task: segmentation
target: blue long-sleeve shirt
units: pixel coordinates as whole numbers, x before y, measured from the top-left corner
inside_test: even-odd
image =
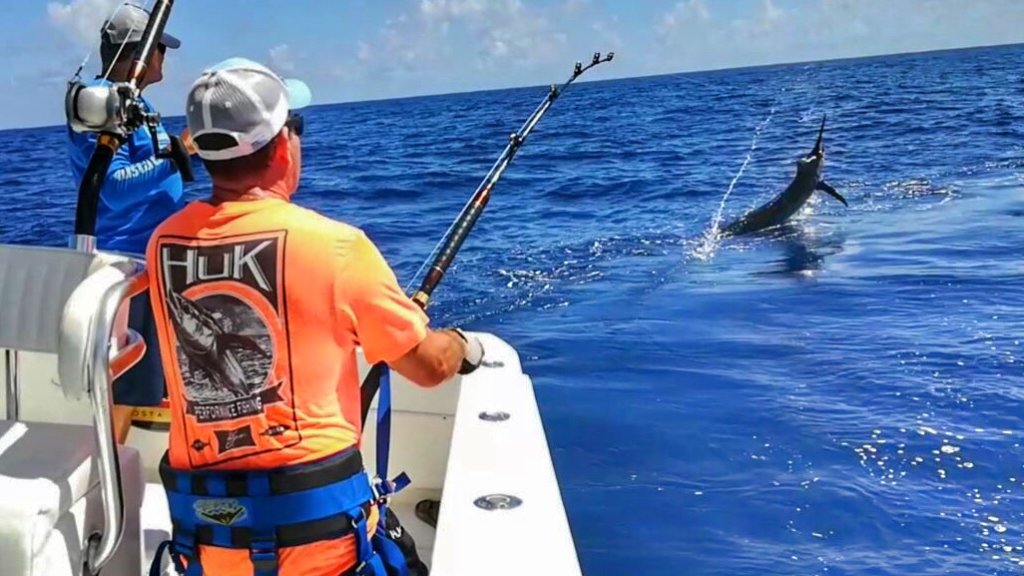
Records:
[[[148,240],[157,226],[184,206],[184,185],[180,174],[171,159],[156,159],[151,136],[147,126],[135,131],[116,153],[107,172],[100,194],[96,226],[97,247],[103,250],[145,255]],[[96,145],[98,135],[94,133],[76,133],[68,126],[70,162],[76,185],[80,185]],[[156,127],[160,149],[169,146],[169,137],[162,123]],[[152,105],[143,98],[143,103],[148,111],[153,111]],[[95,79],[96,83],[107,82]]]

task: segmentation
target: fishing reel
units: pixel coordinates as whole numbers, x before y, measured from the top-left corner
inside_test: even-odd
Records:
[[[91,132],[105,132],[115,134],[123,138],[145,123],[145,112],[137,95],[137,91],[133,85],[124,82],[105,85],[86,86],[78,80],[69,82],[65,98],[65,111],[68,124],[76,133]]]
[[[161,119],[159,113],[147,111],[134,85],[126,82],[87,86],[77,79],[69,82],[65,98],[65,111],[68,124],[76,133],[112,133],[123,139],[145,126],[149,132],[157,158],[172,160],[187,183],[194,180],[190,156],[179,137],[171,135],[169,148],[160,148],[157,132]]]

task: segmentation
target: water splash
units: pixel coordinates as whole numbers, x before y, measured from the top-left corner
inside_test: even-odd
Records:
[[[703,234],[702,240],[696,248],[692,251],[692,255],[700,260],[705,261],[713,257],[720,240],[720,232],[719,228],[726,203],[728,199],[752,158],[756,150],[761,132],[769,124],[777,109],[777,104],[772,106],[767,117],[756,126],[753,135],[750,148],[739,170],[732,180],[721,200],[718,208],[712,220],[711,225]]]

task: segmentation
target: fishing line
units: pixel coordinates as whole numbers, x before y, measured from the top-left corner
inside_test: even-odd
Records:
[[[119,60],[127,43],[127,39],[136,28],[134,22],[126,38],[121,43],[115,56],[112,60],[110,65],[102,75],[103,80],[109,80],[109,76],[115,63]],[[92,56],[92,50],[88,50],[86,54],[70,79],[68,84],[72,84],[80,80],[82,72]],[[120,11],[125,7],[126,3],[120,3],[109,16],[104,19],[101,29],[101,32],[105,30],[110,21],[114,19]]]
[[[777,109],[779,98],[770,109],[768,116],[758,124],[755,128],[750,147],[744,160],[739,170],[730,183],[712,219],[711,226],[704,232],[701,244],[693,251],[693,255],[702,260],[707,260],[713,255],[719,239],[719,227],[727,200],[752,159],[757,148],[761,132],[771,121]]]
[[[134,22],[132,26],[119,46],[118,50],[107,69],[103,75],[103,80],[108,80],[111,72],[114,66],[119,60],[124,49],[127,44],[128,37],[129,39],[137,26]],[[111,20],[125,7],[126,3],[121,3],[114,11],[104,22],[102,30],[105,30]]]
[[[412,279],[410,287],[425,269],[430,267],[419,287],[410,298],[423,309],[427,307],[432,293],[442,279],[462,245],[491,198],[493,189],[540,120],[553,104],[572,83],[590,68],[612,60],[615,52],[609,52],[603,57],[598,53],[594,53],[592,59],[586,66],[578,60],[569,79],[560,86],[552,84],[545,97],[519,129],[510,135],[506,146],[457,217]],[[382,383],[387,381],[388,367],[382,362],[372,367],[361,387],[362,411],[362,420],[365,424],[371,403]]]

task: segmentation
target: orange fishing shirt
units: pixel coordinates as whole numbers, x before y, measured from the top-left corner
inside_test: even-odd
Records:
[[[193,202],[159,226],[148,244],[147,261],[153,312],[157,325],[171,414],[168,462],[175,469],[237,470],[270,469],[317,460],[358,444],[361,436],[360,391],[355,348],[361,345],[368,363],[395,361],[425,338],[428,320],[424,312],[402,292],[390,267],[362,231],[277,198],[222,203]],[[280,575],[335,576],[356,563],[354,536],[348,537],[280,550]],[[206,575],[247,576],[253,574],[248,551],[200,546],[199,556]],[[374,530],[378,519],[375,507],[369,526]]]

